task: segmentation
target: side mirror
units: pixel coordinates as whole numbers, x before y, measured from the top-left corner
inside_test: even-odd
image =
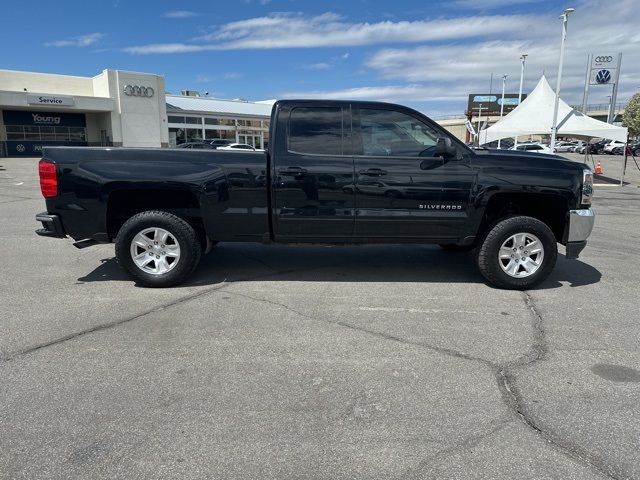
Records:
[[[436,154],[446,158],[455,156],[457,152],[456,148],[452,144],[450,138],[446,137],[438,137],[436,145]]]

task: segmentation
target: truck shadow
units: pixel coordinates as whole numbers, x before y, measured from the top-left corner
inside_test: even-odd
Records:
[[[182,287],[210,285],[226,282],[247,281],[370,282],[472,283],[487,283],[478,271],[472,253],[453,253],[442,251],[439,247],[430,245],[376,245],[337,247],[307,246],[268,246],[256,244],[222,243],[204,258],[192,278]],[[578,260],[566,260],[565,255],[559,254],[556,267],[549,278],[534,289],[548,289],[561,287],[566,282],[572,287],[594,284],[600,281],[601,273],[595,268]],[[115,258],[103,259],[99,266],[84,277],[78,278],[78,282],[113,281],[129,281],[129,277],[118,265]]]

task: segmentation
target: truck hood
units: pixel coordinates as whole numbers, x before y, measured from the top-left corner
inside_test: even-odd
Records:
[[[582,176],[582,170],[589,167],[583,164],[569,160],[564,157],[555,154],[533,153],[522,151],[491,149],[485,150],[475,150],[476,155],[479,162],[485,163],[484,159],[494,164],[503,163],[508,166],[536,169],[563,170],[569,170],[579,172]]]

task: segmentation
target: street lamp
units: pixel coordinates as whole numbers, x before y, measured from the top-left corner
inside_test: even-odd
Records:
[[[502,91],[501,103],[500,114],[500,120],[502,119],[503,115],[504,107],[505,87],[507,75],[503,75],[502,80],[503,80]],[[498,141],[497,148],[500,149],[501,147],[501,140],[499,139]]]
[[[527,54],[522,54],[520,58],[521,60],[521,72],[519,90],[518,102],[518,106],[521,104],[522,100],[523,81],[526,57],[529,55]],[[515,143],[514,146],[518,146],[518,138],[516,135],[515,139]]]
[[[560,93],[562,73],[564,57],[564,48],[567,29],[568,16],[576,10],[573,8],[567,8],[559,18],[562,20],[562,31],[560,51],[560,57],[558,70],[557,81],[555,96],[553,117],[551,129],[551,141],[550,145],[551,153],[555,153],[555,145],[557,130],[557,119],[559,104]]]

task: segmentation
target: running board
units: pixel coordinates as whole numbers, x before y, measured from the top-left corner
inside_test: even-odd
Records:
[[[73,244],[76,248],[81,249],[92,246],[98,244],[97,240],[91,239],[85,239],[73,243]]]

